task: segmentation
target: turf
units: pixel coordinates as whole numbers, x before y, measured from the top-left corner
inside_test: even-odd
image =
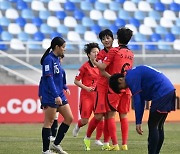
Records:
[[[41,130],[42,124],[0,124],[0,154],[40,154],[42,150],[41,135]],[[143,124],[144,134],[141,136],[136,133],[135,129],[135,125],[132,123],[130,123],[129,137],[129,141],[128,146],[129,150],[127,151],[109,152],[111,151],[101,151],[99,146],[94,145],[94,135],[92,136],[91,147],[91,151],[84,151],[83,143],[83,139],[87,127],[82,128],[80,132],[78,137],[74,138],[73,136],[72,138],[72,130],[74,126],[74,124],[71,126],[62,144],[63,149],[67,151],[70,154],[100,154],[113,153],[136,154],[147,154],[147,124],[145,123]],[[180,123],[171,123],[169,122],[165,124],[165,139],[164,144],[161,151],[161,154],[171,154],[169,153],[178,154],[180,153],[180,145],[179,147],[180,139]],[[117,124],[119,143],[121,143],[120,138],[121,140],[119,124]]]

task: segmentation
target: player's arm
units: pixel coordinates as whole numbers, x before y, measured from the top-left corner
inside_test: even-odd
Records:
[[[109,79],[111,75],[107,72],[104,70],[100,70],[100,73],[104,76]]]
[[[88,87],[86,86],[80,81],[75,78],[74,83],[74,84],[83,89],[89,92],[93,91],[95,89],[92,87]]]
[[[106,70],[104,69],[108,66],[106,64],[101,62],[97,62],[95,58],[94,63],[100,70]]]

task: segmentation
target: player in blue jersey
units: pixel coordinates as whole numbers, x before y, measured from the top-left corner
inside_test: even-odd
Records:
[[[151,105],[149,114],[148,123],[149,134],[148,135],[148,154],[159,154],[164,140],[164,123],[166,119],[169,112],[175,110],[175,102],[176,96],[175,89],[171,82],[170,81],[165,75],[153,68],[149,66],[138,66],[130,70],[128,70],[125,75],[119,73],[115,74],[110,77],[109,84],[113,91],[117,93],[120,93],[122,89],[126,89],[127,87],[132,91],[134,105],[136,121],[136,129],[137,133],[141,135],[143,134],[143,130],[141,126],[145,105],[145,101],[151,101]]]
[[[70,125],[73,120],[73,116],[69,105],[65,95],[64,96],[63,89],[64,84],[63,81],[63,72],[61,67],[59,57],[63,56],[64,55],[65,49],[65,41],[60,37],[55,37],[51,42],[51,46],[48,48],[44,54],[41,59],[42,71],[42,78],[40,86],[40,90],[42,95],[41,106],[43,108],[44,112],[44,124],[42,130],[43,152],[41,153],[45,154],[49,154],[51,153],[49,149],[50,142],[51,128],[52,125],[57,111],[63,116],[64,120],[59,127],[55,141],[54,141],[50,147],[50,149],[58,153],[62,154],[66,154],[68,153],[64,151],[59,144],[60,144],[69,128]]]

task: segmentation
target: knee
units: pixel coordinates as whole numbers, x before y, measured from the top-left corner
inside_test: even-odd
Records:
[[[81,119],[82,125],[86,125],[88,123],[88,119]]]
[[[73,122],[74,118],[73,116],[68,116],[70,117],[65,117],[64,120],[65,123],[69,125]]]
[[[95,114],[95,119],[100,121],[101,119],[102,121],[103,115],[102,114]]]

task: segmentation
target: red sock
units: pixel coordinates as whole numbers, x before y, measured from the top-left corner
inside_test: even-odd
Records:
[[[104,120],[101,120],[97,126],[96,131],[96,140],[99,140],[101,137],[103,132],[104,126]]]
[[[78,126],[79,128],[84,126],[81,121],[81,119],[79,119],[78,122]]]
[[[109,132],[108,129],[108,119],[105,119],[104,122],[104,133],[103,131],[104,135],[104,143],[105,143],[109,142],[110,138]]]
[[[95,117],[93,117],[89,123],[86,135],[89,139],[90,138],[93,132],[97,126],[100,121],[100,120],[95,119]]]
[[[128,122],[128,118],[123,118],[119,121],[121,122],[121,127],[122,141],[122,145],[127,144],[128,136],[128,131],[129,127]]]
[[[107,119],[108,121],[108,127],[109,133],[111,137],[112,143],[114,145],[118,144],[117,136],[116,131],[116,126],[115,119],[113,118]]]

